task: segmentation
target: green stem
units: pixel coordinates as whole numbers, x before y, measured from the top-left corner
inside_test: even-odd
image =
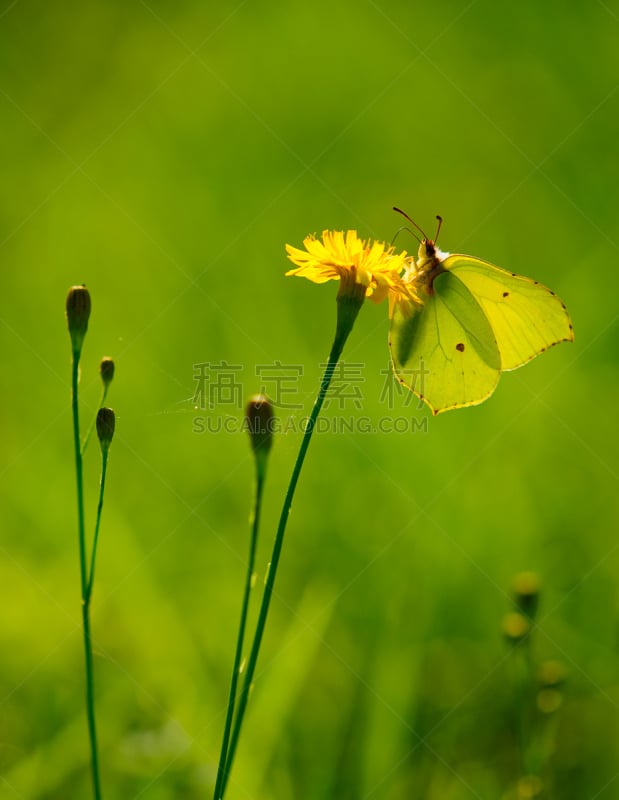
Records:
[[[93,666],[92,647],[90,631],[90,602],[82,602],[82,609],[86,671],[86,693],[88,726],[91,751],[91,766],[93,789],[93,793],[96,800],[100,800],[101,794],[99,774],[97,740],[94,704],[94,687]]]
[[[266,578],[264,592],[240,698],[229,746],[219,795],[216,794],[214,800],[223,800],[233,762],[245,714],[270,605],[288,519],[297,484],[314,429],[336,366],[362,304],[364,295],[364,287],[355,287],[352,292],[338,295],[338,317],[335,337],[317,396],[304,433],[282,508]]]
[[[86,598],[88,605],[90,602],[94,580],[96,557],[104,497],[108,457],[109,452],[107,448],[102,448],[102,464],[100,486],[96,520],[90,567],[88,575],[86,593]]]
[[[266,459],[262,459],[262,454],[258,453],[256,457],[256,477],[254,506],[252,516],[249,555],[243,600],[229,694],[227,712],[219,762],[214,797],[218,797],[227,779],[227,772],[226,763],[236,701],[238,680],[241,672],[241,664],[250,595],[254,579],[255,558],[265,477]]]
[[[521,644],[521,665],[520,684],[518,692],[519,698],[518,704],[519,708],[519,730],[521,757],[521,766],[523,775],[531,775],[536,773],[531,767],[531,742],[532,738],[531,721],[531,691],[533,680],[533,657],[531,647],[531,632]]]
[[[72,364],[72,412],[77,490],[78,528],[83,632],[86,672],[86,705],[91,753],[91,768],[94,798],[100,800],[101,796],[99,777],[98,759],[94,703],[94,685],[92,655],[92,646],[90,632],[90,610],[88,585],[85,532],[82,453],[80,439],[78,401],[79,362],[81,353],[80,349],[74,349]]]
[[[81,455],[83,456],[86,450],[93,431],[95,427],[96,419],[96,414],[91,423],[87,433],[81,446]],[[107,395],[108,389],[108,385],[104,385],[99,403],[97,407],[98,409],[104,406]]]

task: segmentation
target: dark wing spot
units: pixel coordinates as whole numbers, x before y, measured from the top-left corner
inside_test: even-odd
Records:
[[[462,352],[465,350],[465,346],[464,343],[457,343],[456,346],[456,350],[460,351],[458,352]]]
[[[504,293],[503,291],[502,297],[505,298],[509,296],[509,292],[505,291]]]

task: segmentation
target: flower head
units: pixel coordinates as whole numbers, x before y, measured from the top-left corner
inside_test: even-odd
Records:
[[[298,267],[285,274],[304,277],[316,283],[323,283],[329,280],[341,280],[340,293],[350,291],[361,286],[365,288],[365,296],[377,304],[388,297],[390,317],[397,302],[408,303],[420,303],[411,283],[404,280],[401,274],[405,268],[406,252],[395,254],[394,248],[381,242],[373,242],[361,240],[353,229],[345,233],[341,231],[322,231],[322,241],[311,235],[304,239],[305,251],[286,244],[288,258]]]

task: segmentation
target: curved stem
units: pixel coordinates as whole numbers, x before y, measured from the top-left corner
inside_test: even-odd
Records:
[[[92,645],[90,633],[89,596],[86,551],[84,509],[83,482],[83,466],[79,424],[78,392],[80,351],[74,349],[72,364],[72,411],[77,493],[78,528],[83,632],[86,673],[86,705],[91,754],[91,767],[93,790],[95,800],[100,800],[101,794],[99,776],[98,758],[94,702],[94,682],[92,656]]]
[[[264,463],[259,453],[256,459],[256,478],[254,506],[252,516],[249,555],[243,600],[235,654],[232,672],[226,718],[217,775],[214,797],[218,798],[227,779],[226,762],[227,758],[237,693],[238,680],[241,673],[241,665],[250,594],[254,581],[255,555],[259,529],[262,499],[265,477]]]
[[[108,456],[108,449],[102,449],[102,464],[100,486],[99,496],[95,528],[91,557],[90,568],[87,579],[86,596],[87,603],[90,603],[94,580],[96,557],[104,496]]]
[[[96,423],[96,414],[91,423],[83,442],[81,446],[81,451],[82,457],[86,450]],[[107,395],[108,387],[109,386],[105,385],[102,391],[101,397],[99,403],[97,407],[98,409],[104,406]]]
[[[358,298],[338,297],[338,319],[335,337],[318,393],[301,444],[284,501],[265,582],[265,587],[254,637],[248,661],[247,668],[230,742],[219,795],[215,795],[215,800],[223,800],[243,722],[269,609],[281,553],[287,523],[297,484],[314,429],[336,366],[362,303],[362,295]]]

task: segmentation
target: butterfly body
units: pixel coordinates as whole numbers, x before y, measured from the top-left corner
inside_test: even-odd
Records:
[[[421,303],[397,307],[391,323],[389,342],[393,369],[399,381],[427,403],[435,414],[451,409],[479,404],[493,393],[502,372],[516,369],[558,342],[573,340],[572,324],[565,305],[552,291],[538,282],[501,269],[487,262],[468,255],[444,253],[436,247],[435,241],[425,238],[421,241],[417,259],[410,258],[403,279],[413,282]]]
[[[417,260],[411,259],[408,269],[404,276],[410,280],[415,279],[420,289],[430,296],[434,293],[433,283],[435,278],[443,271],[442,262],[449,254],[442,251],[437,248],[433,240],[423,240],[420,245]]]

